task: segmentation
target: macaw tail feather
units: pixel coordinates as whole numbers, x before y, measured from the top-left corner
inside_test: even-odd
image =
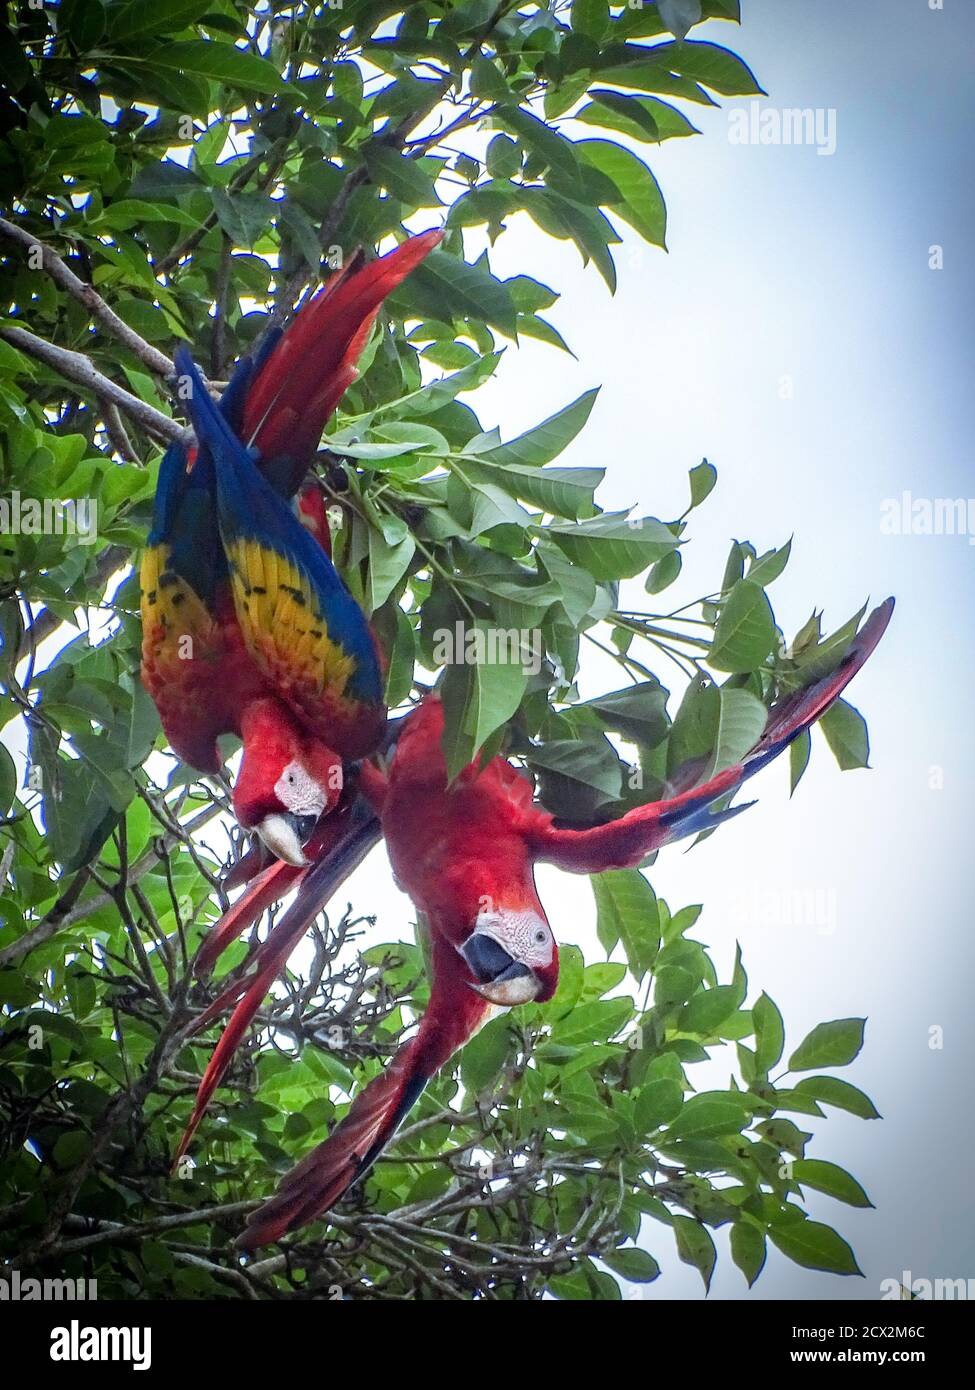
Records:
[[[461,956],[452,944],[435,933],[432,939],[432,983],[429,1003],[415,1036],[399,1048],[386,1070],[368,1083],[326,1140],[310,1152],[282,1181],[277,1193],[251,1216],[237,1244],[240,1248],[251,1250],[278,1240],[285,1234],[325,1214],[372,1165],[386,1147],[428,1083],[456,1051],[487,1020],[493,1008],[470,987]]]
[[[574,872],[593,873],[612,868],[636,867],[649,852],[694,833],[709,830],[748,807],[714,808],[714,803],[735,791],[743,782],[765,767],[830,708],[876,648],[890,620],[895,600],[889,599],[875,609],[850,644],[834,671],[780,701],[771,708],[762,737],[738,764],[725,769],[706,782],[669,799],[636,808],[617,820],[585,830],[556,828],[550,816],[540,813],[533,818],[528,834],[533,857]]]
[[[209,973],[224,950],[257,920],[264,911],[282,898],[306,872],[305,868],[288,864],[282,861],[276,861],[257,875],[246,890],[212,928],[201,948],[196,963],[196,973],[201,976]]]
[[[269,460],[285,455],[294,462],[295,471],[285,489],[292,494],[299,488],[328,418],[357,375],[356,366],[383,301],[442,239],[443,232],[431,231],[408,239],[388,254],[365,264],[356,256],[304,305],[257,370],[243,412],[243,437],[248,444],[254,444],[262,457]]]
[[[278,1240],[286,1233],[313,1220],[333,1206],[359,1177],[372,1165],[443,1060],[430,1055],[422,1030],[398,1051],[390,1065],[358,1094],[348,1113],[331,1134],[285,1177],[275,1195],[254,1214],[237,1242],[239,1248],[251,1250]]]
[[[296,898],[251,959],[252,972],[224,988],[194,1022],[193,1033],[198,1033],[232,1005],[237,1004],[203,1074],[192,1113],[173,1160],[174,1167],[185,1154],[213,1094],[226,1071],[242,1039],[274,981],[311,923],[332,895],[380,838],[379,822],[365,802],[358,797],[327,820],[333,844],[312,867],[293,870],[289,886],[300,880]],[[275,871],[292,867],[280,864],[268,869],[215,929],[214,946],[207,958],[209,963],[281,893],[268,896],[274,886],[287,892],[284,873],[274,878]]]

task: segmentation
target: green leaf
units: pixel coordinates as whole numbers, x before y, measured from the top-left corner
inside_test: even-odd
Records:
[[[154,50],[152,58],[143,59],[131,54],[117,60],[117,67],[130,78],[146,99],[202,119],[210,112],[210,89],[207,77],[183,69],[154,61],[156,52],[170,52],[168,47],[164,50]],[[158,181],[163,173],[169,175],[168,165],[173,161],[165,160],[143,180],[144,170],[140,170],[128,191],[141,196],[151,196],[153,182]],[[165,197],[183,191],[200,182],[198,175],[188,169],[182,169],[184,188],[170,186],[165,189]],[[171,185],[176,182],[170,174]]]
[[[866,1019],[846,1018],[821,1023],[812,1030],[793,1053],[789,1061],[789,1069],[795,1071],[807,1071],[822,1067],[834,1067],[848,1065],[857,1057],[862,1047]]]
[[[411,208],[440,206],[442,201],[436,191],[433,180],[417,161],[386,145],[373,141],[363,146],[361,152],[372,183],[386,188],[390,194]]]
[[[503,103],[510,101],[512,94],[503,75],[491,59],[478,55],[474,60],[471,69],[471,91],[474,96],[492,101],[499,101]]]
[[[492,275],[483,260],[471,265],[441,249],[435,249],[411,274],[407,285],[412,302],[418,300],[424,305],[422,312],[431,318],[438,317],[481,319],[497,328],[513,339],[517,331],[517,314],[507,286]]]
[[[415,552],[416,544],[413,536],[408,534],[399,541],[391,545],[375,527],[370,525],[368,539],[368,571],[365,598],[367,611],[370,615],[383,605],[406,573]]]
[[[705,42],[685,41],[656,45],[650,52],[654,62],[725,96],[766,95],[751,70],[738,55],[719,45]]]
[[[678,39],[683,40],[689,29],[702,20],[702,0],[657,0],[657,6],[661,19],[669,31]]]
[[[750,1289],[760,1275],[766,1261],[766,1238],[762,1232],[745,1220],[738,1220],[732,1227],[730,1235],[730,1246],[733,1261],[745,1276]]]
[[[629,518],[623,513],[606,513],[571,527],[567,524],[549,525],[545,531],[571,560],[586,569],[596,580],[610,580],[634,577],[651,564],[677,548],[678,542],[670,530],[656,518]]]
[[[589,93],[592,103],[582,108],[574,118],[586,124],[612,129],[644,143],[657,143],[670,138],[681,138],[701,133],[675,106],[651,97],[638,97],[601,89],[592,89]]]
[[[731,1092],[702,1092],[687,1100],[677,1118],[668,1128],[668,1142],[679,1139],[703,1139],[738,1133],[749,1123],[751,1116],[751,1104],[747,1097],[742,1094]]]
[[[645,589],[648,594],[655,595],[665,590],[676,581],[682,571],[682,557],[679,550],[674,550],[653,565],[648,575],[645,585]]]
[[[0,743],[0,816],[5,816],[13,803],[17,790],[17,770],[11,755],[4,745]]]
[[[720,670],[734,672],[749,672],[761,666],[771,651],[775,638],[775,624],[770,604],[761,586],[747,579],[738,581],[722,606],[707,662]]]
[[[583,429],[588,420],[600,388],[594,388],[586,392],[575,401],[508,443],[479,456],[487,462],[504,466],[517,465],[540,467],[557,457]]]
[[[492,1085],[503,1068],[510,1049],[509,1026],[507,1019],[502,1017],[491,1020],[464,1048],[461,1054],[461,1076],[465,1087],[471,1094],[477,1094]]]
[[[667,1077],[660,1077],[646,1082],[637,1095],[633,1113],[634,1125],[639,1136],[645,1136],[676,1119],[683,1105],[683,1088],[677,1080]]]
[[[523,662],[506,660],[466,661],[448,668],[443,687],[445,722],[443,745],[449,777],[452,781],[471,760],[490,736],[510,719],[518,708],[527,683],[527,672]],[[490,652],[496,644],[493,640],[496,627],[482,618],[469,626],[476,635],[473,640],[483,642],[485,651]]]
[[[606,737],[597,738],[549,740],[544,745],[533,747],[528,757],[531,766],[540,772],[541,797],[547,809],[556,815],[583,817],[591,815],[608,802],[619,800],[623,770],[618,756]]]
[[[871,1099],[863,1092],[845,1080],[829,1076],[814,1076],[801,1079],[795,1088],[797,1092],[807,1095],[814,1100],[846,1111],[864,1119],[880,1119],[880,1114]]]
[[[811,737],[808,729],[803,731],[792,742],[789,747],[790,779],[790,795],[794,793],[808,765],[811,749]]]
[[[650,170],[636,154],[613,142],[604,140],[585,140],[577,143],[576,148],[581,158],[609,178],[619,191],[620,198],[606,204],[614,209],[650,243],[666,248],[666,206],[657,181]]]
[[[689,471],[689,477],[691,496],[691,509],[696,508],[709,496],[717,481],[717,469],[705,459]]]
[[[168,69],[176,72],[193,74],[243,90],[272,95],[289,95],[293,91],[282,79],[276,68],[266,59],[226,43],[200,39],[173,43],[153,49],[146,57],[154,69]]]
[[[769,1228],[769,1234],[776,1247],[793,1262],[803,1267],[843,1275],[862,1275],[851,1248],[835,1230],[823,1224],[807,1220],[791,1220]]]
[[[868,1208],[873,1205],[859,1183],[845,1169],[831,1162],[804,1158],[795,1160],[792,1165],[792,1176],[799,1183],[824,1193],[855,1207]]]
[[[651,1282],[659,1276],[660,1270],[658,1263],[649,1253],[637,1248],[626,1248],[607,1253],[602,1257],[605,1263],[616,1273],[630,1282],[641,1283]]]
[[[266,194],[238,192],[231,196],[223,187],[213,186],[210,191],[214,209],[219,223],[235,247],[252,249],[266,232],[274,207],[273,201]]]
[[[582,179],[575,147],[572,142],[534,114],[524,109],[508,106],[497,112],[497,120],[513,131],[525,148],[537,154],[543,162],[543,167],[548,167],[572,182]]]
[[[94,221],[93,226],[99,228],[117,228],[122,230],[148,222],[168,223],[190,229],[201,228],[202,222],[179,207],[162,202],[154,204],[141,199],[121,199],[110,203]]]
[[[488,171],[493,178],[508,179],[520,171],[522,163],[522,156],[517,142],[505,134],[498,133],[489,143],[486,153],[486,163]]]
[[[653,964],[660,941],[659,914],[656,896],[651,886],[637,869],[608,870],[591,878],[597,909],[597,936],[609,955],[617,941],[623,944],[630,970],[639,984]]]
[[[820,725],[830,748],[841,770],[867,767],[869,756],[869,740],[866,722],[858,710],[843,699],[838,699],[821,718]]]
[[[475,481],[492,483],[511,495],[556,516],[575,519],[591,516],[595,510],[593,495],[604,476],[604,470],[579,468],[537,468],[509,463],[503,466],[473,456],[454,466],[458,476]]]
[[[668,692],[656,679],[643,681],[585,702],[584,708],[593,710],[607,727],[620,733],[632,742],[648,748],[655,747],[666,737],[669,725],[666,712]]]
[[[212,8],[212,0],[131,0],[131,4],[113,5],[109,13],[109,33],[114,41],[123,41],[130,39],[142,40],[158,34],[178,32],[199,19]]]
[[[767,723],[768,712],[764,703],[748,690],[727,686],[720,688],[720,709],[718,730],[711,775],[737,764],[759,739]]]
[[[716,1260],[716,1250],[709,1232],[701,1223],[688,1216],[675,1214],[673,1218],[673,1226],[679,1258],[682,1262],[698,1269],[707,1292],[710,1288],[711,1279]]]
[[[781,549],[769,551],[750,562],[747,578],[753,582],[759,583],[765,588],[783,573],[790,557],[792,542],[791,538]]]
[[[608,1041],[621,1031],[624,1025],[634,1015],[632,1002],[629,998],[597,999],[578,1006],[552,1027],[551,1040],[563,1046],[580,1046],[591,1043]]]
[[[58,10],[58,33],[66,35],[80,52],[87,52],[98,42],[105,30],[106,22],[105,8],[100,0],[61,0]]]
[[[757,1069],[766,1076],[781,1058],[784,1047],[784,1026],[780,1012],[772,1000],[763,992],[752,1008],[752,1016],[756,1044],[755,1049],[755,1058]]]
[[[723,985],[700,991],[691,998],[679,1015],[677,1025],[680,1032],[711,1036],[717,1031],[721,1024],[737,1011],[739,1004],[739,992],[734,985]]]

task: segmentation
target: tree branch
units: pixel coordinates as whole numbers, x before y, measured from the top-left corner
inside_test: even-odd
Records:
[[[155,437],[167,442],[188,439],[188,433],[178,422],[149,405],[99,372],[89,358],[80,353],[53,344],[20,327],[6,326],[0,329],[0,337],[23,352],[51,367],[61,375],[121,409]]]
[[[28,231],[0,217],[0,234],[32,251],[40,251],[43,268],[51,279],[86,308],[94,321],[101,325],[108,334],[123,344],[153,372],[165,378],[172,377],[175,370],[173,362],[134,331],[116,314],[93,286],[79,279],[55,251]]]

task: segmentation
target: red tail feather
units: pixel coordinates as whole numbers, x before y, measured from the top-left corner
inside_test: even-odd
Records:
[[[214,926],[199,952],[196,969],[198,975],[209,973],[218,958],[230,943],[256,922],[262,913],[286,894],[306,870],[277,860],[257,876],[250,886]]]
[[[387,1145],[428,1082],[458,1048],[476,1031],[491,1009],[479,995],[469,989],[459,953],[439,936],[433,935],[433,983],[429,1005],[415,1037],[401,1047],[385,1071],[362,1090],[345,1116],[325,1141],[313,1150],[284,1178],[276,1195],[252,1216],[237,1245],[251,1250],[279,1239],[286,1233],[315,1219],[331,1208],[357,1179],[363,1175]]]
[[[379,823],[360,797],[345,803],[324,821],[309,849],[321,856],[308,868],[296,868],[280,863],[270,866],[222,919],[200,957],[200,963],[212,963],[228,943],[255,921],[262,911],[300,880],[297,897],[253,956],[251,975],[231,982],[195,1021],[193,1032],[199,1032],[235,1002],[236,1007],[205,1070],[189,1123],[178,1147],[174,1164],[186,1151],[213,1094],[266,994],[315,916],[323,909],[332,894],[379,840]]]
[[[326,421],[356,374],[355,366],[383,300],[443,238],[439,230],[411,238],[385,256],[359,267],[354,263],[326,284],[300,311],[270,355],[249,391],[244,411],[243,434],[246,441],[254,443],[263,457],[270,458],[286,453],[304,468],[319,440]]]

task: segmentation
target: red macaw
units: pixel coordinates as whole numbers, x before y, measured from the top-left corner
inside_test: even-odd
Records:
[[[356,363],[384,299],[443,237],[436,230],[411,239],[368,265],[357,256],[301,309],[285,333],[275,335],[257,363],[241,359],[218,407],[211,400],[185,348],[175,354],[199,446],[191,451],[173,443],[161,462],[152,529],[142,564],[143,682],[156,703],[167,737],[180,757],[206,773],[221,767],[217,736],[238,733],[245,749],[232,800],[240,825],[255,829],[277,857],[297,866],[307,862],[303,847],[322,814],[334,806],[341,792],[343,759],[360,757],[376,747],[385,726],[382,662],[369,625],[331,564],[322,493],[305,478],[328,417],[356,374]]]
[[[873,611],[833,673],[772,706],[762,737],[741,762],[675,797],[634,809],[616,821],[588,829],[563,829],[534,801],[532,783],[501,756],[469,766],[449,785],[441,745],[444,715],[438,697],[429,697],[409,719],[397,745],[388,780],[372,768],[363,767],[363,788],[378,808],[394,874],[428,922],[433,950],[430,1001],[415,1035],[400,1048],[387,1070],[363,1089],[332,1133],[284,1178],[277,1194],[251,1217],[238,1244],[249,1250],[274,1241],[325,1213],[373,1163],[431,1078],[487,1019],[492,1009],[552,998],[558,982],[558,950],[534,883],[534,865],[542,860],[576,873],[637,866],[648,852],[734,816],[746,807],[710,809],[777,756],[830,707],[876,647],[891,617],[893,599]],[[315,913],[301,902],[294,904],[294,928]],[[334,876],[324,880],[327,891],[335,886]]]

